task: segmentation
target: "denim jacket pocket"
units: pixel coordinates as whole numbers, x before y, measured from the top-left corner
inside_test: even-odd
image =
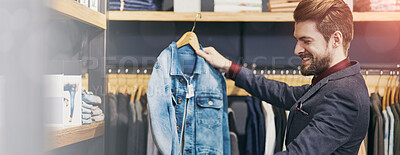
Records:
[[[204,96],[197,97],[196,102],[197,107],[196,114],[196,138],[198,143],[198,147],[207,148],[223,148],[221,141],[223,141],[222,131],[223,117],[223,100],[221,97],[214,95],[208,95]],[[213,150],[202,150],[202,152],[207,152],[213,154],[219,154],[214,152]]]
[[[197,99],[197,105],[202,108],[208,108],[221,109],[223,106],[223,102],[222,98],[217,95],[211,95],[209,96],[198,96]]]

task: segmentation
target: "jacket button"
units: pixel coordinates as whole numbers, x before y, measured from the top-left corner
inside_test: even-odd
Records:
[[[213,102],[211,101],[208,102],[209,105],[213,105]]]
[[[179,81],[182,83],[183,81],[184,83],[184,79],[182,77]]]
[[[179,127],[178,125],[176,128],[178,132],[180,128]]]
[[[181,104],[182,102],[182,100],[180,98],[178,101],[178,104]]]

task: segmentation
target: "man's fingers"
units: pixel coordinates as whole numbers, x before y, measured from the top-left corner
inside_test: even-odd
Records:
[[[196,50],[196,52],[195,50],[196,54],[206,59],[208,56],[204,51],[200,50]]]

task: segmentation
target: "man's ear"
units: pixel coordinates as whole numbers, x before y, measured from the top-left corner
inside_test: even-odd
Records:
[[[341,32],[340,31],[336,31],[331,35],[332,45],[333,43],[332,47],[335,48],[336,48],[343,44],[343,36]]]

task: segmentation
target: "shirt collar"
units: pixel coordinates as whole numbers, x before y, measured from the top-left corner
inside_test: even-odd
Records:
[[[177,42],[172,42],[169,47],[171,50],[171,59],[170,74],[173,75],[184,75],[181,69],[179,61],[178,54],[177,53],[182,50],[190,50],[194,52],[195,52],[190,45],[185,45],[178,49],[176,43]],[[204,65],[206,64],[205,59],[200,56],[196,54],[196,62],[193,74],[200,74],[205,73]],[[203,49],[201,45],[200,46],[201,51]]]
[[[315,76],[314,77],[312,80],[312,86],[313,86],[326,77],[334,73],[344,69],[351,66],[350,60],[348,56],[347,58],[343,60],[326,70],[320,74]]]

